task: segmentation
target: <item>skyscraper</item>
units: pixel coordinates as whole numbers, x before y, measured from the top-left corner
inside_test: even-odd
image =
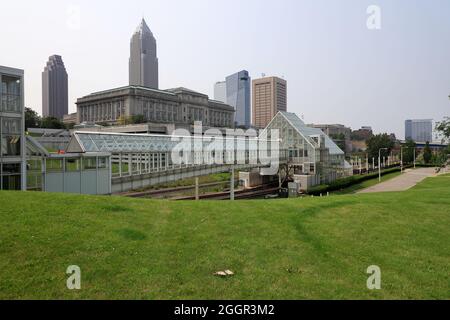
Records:
[[[253,80],[252,85],[253,98],[252,101],[252,124],[258,128],[265,128],[276,115],[280,111],[287,112],[287,82],[281,78],[275,77],[266,77]]]
[[[159,89],[158,66],[157,49],[156,40],[143,18],[136,31],[132,37],[130,45],[129,74],[129,81],[130,85],[147,87],[155,89]]]
[[[433,120],[427,119],[418,119],[414,120],[405,120],[405,138],[406,140],[410,139],[416,142],[420,142],[424,143],[433,141]]]
[[[225,103],[227,103],[227,86],[226,81],[219,81],[221,82],[216,82],[214,88],[214,100],[219,101]]]
[[[61,56],[57,55],[52,55],[49,60],[42,74],[42,111],[44,117],[54,117],[62,120],[64,115],[68,114],[68,76]]]
[[[235,126],[241,126],[247,128],[251,127],[251,108],[250,101],[251,79],[249,75],[248,71],[243,70],[230,76],[226,78],[226,87],[227,99],[226,103],[234,107],[235,109]]]

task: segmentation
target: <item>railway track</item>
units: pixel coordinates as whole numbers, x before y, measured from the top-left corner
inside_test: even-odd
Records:
[[[127,192],[118,194],[118,195],[128,197],[135,198],[156,197],[184,191],[195,190],[195,185],[186,186],[173,188],[156,190],[152,190],[139,192]],[[199,185],[199,189],[221,186],[231,183],[228,181],[224,181],[222,182],[218,182],[203,184]]]
[[[251,189],[235,190],[235,200],[251,199],[257,197],[273,194],[278,192],[279,188],[274,186],[274,184],[270,184]],[[200,195],[199,198],[201,200],[226,200],[230,199],[230,193],[228,190],[227,192],[213,193]],[[191,200],[195,200],[195,196],[190,196],[186,197],[181,197],[175,198],[172,200],[184,201]]]

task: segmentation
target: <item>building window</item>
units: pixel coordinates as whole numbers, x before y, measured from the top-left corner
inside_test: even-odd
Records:
[[[50,172],[62,172],[63,166],[63,164],[62,159],[46,159],[46,170]]]
[[[95,169],[97,168],[97,163],[96,158],[84,158],[83,161],[83,168],[84,170]]]
[[[20,156],[21,154],[21,149],[20,136],[16,135],[5,135],[3,134],[1,138],[1,155],[6,157],[9,156]]]
[[[3,164],[2,167],[2,190],[21,190],[21,168],[20,170],[21,165],[16,163],[14,164]]]
[[[75,172],[80,171],[81,166],[80,163],[80,159],[68,159],[64,160],[66,161],[65,167],[65,171],[70,172]]]
[[[18,113],[22,113],[21,106],[21,82],[19,78],[7,76],[2,76],[1,89],[1,102],[0,111]]]
[[[99,157],[98,160],[98,168],[101,169],[107,169],[109,166],[108,158],[106,157]]]

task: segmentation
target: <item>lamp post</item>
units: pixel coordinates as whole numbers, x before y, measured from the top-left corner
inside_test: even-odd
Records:
[[[403,173],[403,149],[408,149],[411,147],[401,147],[401,173]],[[415,154],[415,149],[414,152]]]
[[[379,182],[381,182],[381,152],[382,150],[386,150],[387,152],[388,148],[382,148],[380,149],[379,150],[378,164],[379,178]]]

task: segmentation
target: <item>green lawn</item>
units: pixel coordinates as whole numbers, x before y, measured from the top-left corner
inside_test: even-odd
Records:
[[[307,299],[414,299],[450,299],[450,175],[429,179],[405,193],[350,195],[287,200],[178,202],[108,197],[96,197],[56,194],[0,192],[0,299],[54,299]],[[66,287],[66,267],[77,264],[82,269],[82,291],[69,291]],[[382,272],[382,290],[372,292],[366,288],[367,267],[378,264]],[[229,269],[237,273],[234,277],[225,279],[214,277],[213,272]]]

